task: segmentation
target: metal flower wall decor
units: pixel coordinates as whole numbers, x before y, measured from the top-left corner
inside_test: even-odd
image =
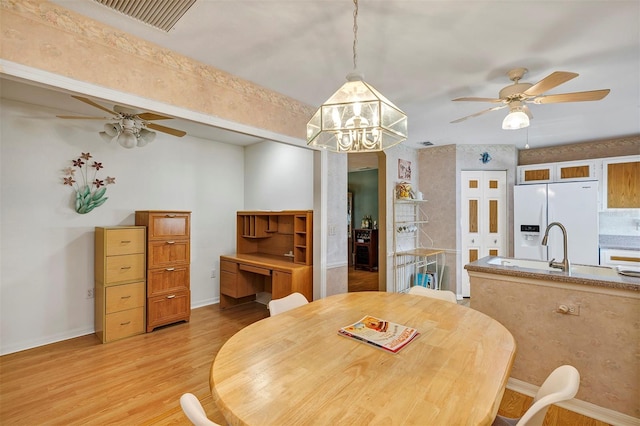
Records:
[[[81,156],[77,159],[72,160],[73,167],[68,167],[63,170],[65,175],[63,179],[63,184],[68,185],[74,188],[76,192],[75,211],[80,214],[85,214],[102,205],[109,197],[105,197],[106,191],[106,185],[115,184],[115,177],[107,176],[104,180],[98,179],[97,175],[99,170],[105,167],[101,163],[94,160],[90,166],[89,164],[92,157],[90,153],[81,153]],[[81,178],[81,182],[76,181],[75,177],[78,170]],[[90,179],[91,169],[93,169],[93,175]]]

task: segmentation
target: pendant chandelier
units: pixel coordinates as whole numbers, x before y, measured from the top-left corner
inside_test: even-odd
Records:
[[[381,151],[399,143],[407,139],[407,117],[403,112],[374,88],[365,82],[362,75],[357,72],[357,30],[358,0],[353,0],[355,8],[353,15],[354,23],[353,61],[354,71],[347,75],[347,82],[324,103],[315,113],[307,125],[307,145],[315,147],[320,147],[335,152],[351,153]]]

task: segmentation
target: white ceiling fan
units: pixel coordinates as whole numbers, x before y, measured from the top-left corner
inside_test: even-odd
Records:
[[[144,112],[123,106],[115,105],[112,110],[105,107],[87,98],[79,96],[72,95],[73,98],[111,114],[111,117],[94,117],[57,115],[58,118],[67,119],[91,119],[115,121],[104,125],[104,131],[98,133],[105,140],[109,142],[116,140],[121,146],[126,148],[141,147],[155,139],[155,133],[149,130],[150,129],[165,133],[179,137],[186,135],[186,132],[157,124],[151,121],[169,119],[173,118],[150,112]]]
[[[507,74],[514,84],[504,87],[499,93],[499,98],[464,97],[453,99],[453,101],[464,101],[498,103],[499,105],[450,122],[457,123],[493,111],[509,107],[510,112],[503,122],[502,129],[516,129],[527,127],[532,115],[526,103],[541,104],[568,102],[594,101],[603,99],[609,93],[611,89],[604,89],[589,91],[545,95],[544,93],[578,76],[575,72],[555,71],[535,84],[520,82],[523,76],[529,71],[521,67],[510,70]]]

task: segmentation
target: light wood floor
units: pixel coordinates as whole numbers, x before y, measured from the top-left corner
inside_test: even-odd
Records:
[[[246,325],[269,316],[266,306],[256,303],[250,303],[222,311],[215,305],[192,310],[191,323],[182,323],[162,328],[150,333],[102,345],[94,335],[90,335],[0,357],[0,424],[6,425],[189,425],[179,406],[179,396],[185,392],[192,392],[200,399],[209,418],[224,425],[224,420],[213,401],[209,389],[209,370],[214,356],[227,339]],[[600,426],[604,424],[552,406],[544,425]],[[507,390],[502,402],[500,414],[518,416],[527,408],[530,398]]]

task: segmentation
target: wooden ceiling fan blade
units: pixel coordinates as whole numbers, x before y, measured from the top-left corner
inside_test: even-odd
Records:
[[[58,118],[65,119],[82,119],[101,120],[110,120],[113,118],[109,117],[96,117],[74,116],[60,115],[55,116]]]
[[[491,103],[503,102],[503,100],[501,99],[495,98],[491,98],[471,97],[461,97],[463,98],[458,98],[451,100],[454,101],[461,101],[482,102],[493,102]]]
[[[560,71],[556,71],[536,83],[527,90],[522,93],[527,96],[536,96],[548,91],[578,76],[579,74],[570,72]]]
[[[532,103],[539,104],[559,103],[566,102],[571,102],[594,101],[600,100],[609,95],[610,89],[602,89],[600,90],[568,93],[543,96],[534,99]]]
[[[145,123],[146,127],[154,130],[173,135],[174,136],[181,137],[187,134],[186,133],[186,132],[179,130],[163,126],[153,123]]]
[[[508,105],[503,105],[495,107],[485,110],[481,111],[477,113],[449,122],[452,123],[456,123],[467,120],[467,119],[479,116],[480,115],[493,111],[501,109],[506,107]]]
[[[144,113],[138,114],[138,117],[143,120],[148,121],[159,120],[172,119],[173,117],[164,116],[162,115],[150,112],[146,112]]]
[[[99,109],[100,109],[113,115],[118,115],[116,112],[100,105],[91,100],[87,98],[74,95],[70,95],[74,98],[80,101],[88,104]]]

